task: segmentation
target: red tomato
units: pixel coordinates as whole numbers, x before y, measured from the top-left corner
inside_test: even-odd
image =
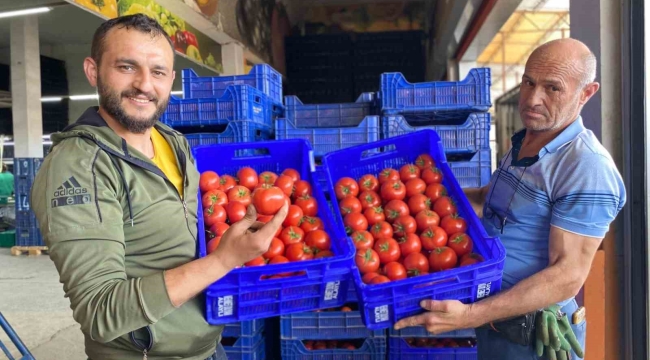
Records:
[[[415,220],[412,216],[403,216],[398,218],[393,224],[393,229],[395,236],[400,237],[415,233],[417,229],[417,224]]]
[[[448,237],[445,231],[441,228],[437,226],[432,226],[423,231],[420,236],[421,242],[423,248],[430,251],[436,248],[441,247],[447,245]]]
[[[266,265],[266,259],[261,256],[258,257],[249,261],[244,264],[246,267],[261,266]]]
[[[329,250],[324,250],[322,251],[318,251],[315,256],[314,258],[316,259],[332,257],[335,255]]]
[[[355,197],[349,196],[340,200],[339,207],[340,211],[342,215],[346,215],[350,213],[356,212],[361,213],[362,211],[362,206],[360,200]]]
[[[390,238],[384,238],[376,241],[373,249],[378,254],[381,264],[386,264],[390,262],[397,261],[399,260],[401,254],[399,245],[394,239]]]
[[[416,234],[412,233],[397,239],[400,246],[400,251],[402,256],[405,257],[412,253],[416,252],[419,253],[422,249],[420,238]]]
[[[240,185],[252,190],[256,187],[259,181],[257,172],[253,169],[249,167],[245,167],[240,169],[237,173],[237,177]]]
[[[400,200],[390,200],[384,208],[385,217],[387,222],[392,223],[398,218],[402,216],[406,216],[410,214],[410,210],[408,206],[404,201]]]
[[[314,258],[314,255],[310,247],[302,242],[297,242],[299,243],[294,243],[286,246],[285,255],[288,260],[292,262],[297,261],[310,260]]]
[[[385,283],[390,282],[390,280],[388,277],[381,275],[374,277],[370,282],[371,285]]]
[[[376,207],[381,205],[381,199],[377,193],[373,191],[365,191],[360,194],[359,199],[363,210],[366,210],[367,208]]]
[[[449,240],[447,246],[454,250],[459,258],[460,258],[467,254],[471,253],[473,246],[473,242],[471,238],[467,234],[463,233],[458,233],[450,235]]]
[[[379,276],[379,274],[375,272],[369,272],[365,274],[364,274],[362,278],[362,282],[366,284],[369,284],[372,279],[377,276]]]
[[[480,255],[476,253],[470,253],[461,257],[460,262],[460,267],[467,266],[482,262],[484,261],[484,258]]]
[[[416,194],[408,199],[408,205],[411,215],[415,216],[422,211],[431,209],[431,201],[426,195],[420,194]]]
[[[464,233],[467,229],[467,225],[464,219],[455,213],[455,214],[448,215],[441,219],[440,223],[440,227],[441,227],[446,231],[448,235],[459,233]]]
[[[295,226],[290,226],[283,229],[279,237],[284,243],[286,245],[294,244],[295,243],[299,243],[303,241],[305,235],[304,231],[300,228]]]
[[[431,156],[428,154],[422,154],[417,157],[415,161],[415,165],[422,170],[427,168],[434,167],[435,163]]]
[[[438,226],[440,221],[440,217],[433,211],[429,210],[425,210],[418,213],[415,217],[417,225],[417,230],[421,232],[426,230],[428,228],[434,226]]]
[[[340,200],[348,196],[358,197],[359,193],[359,187],[356,181],[348,176],[343,178],[339,179],[335,185],[335,191],[337,199]]]
[[[285,249],[285,245],[282,240],[281,240],[277,238],[273,238],[267,252],[262,255],[265,259],[272,259],[283,254]]]
[[[219,187],[219,177],[217,173],[212,171],[204,171],[200,176],[199,185],[201,192],[205,193],[211,190],[217,190]]]
[[[429,168],[423,170],[421,176],[425,183],[428,185],[436,183],[442,183],[443,179],[443,175],[441,171],[437,168]]]
[[[246,187],[238,185],[230,189],[227,194],[229,202],[237,201],[241,203],[246,207],[251,204],[252,200],[251,199],[251,195],[250,190]]]
[[[300,228],[306,233],[308,233],[315,230],[322,230],[324,229],[324,225],[321,219],[317,217],[304,216],[301,220],[300,224]]]
[[[443,218],[448,215],[458,212],[454,201],[450,197],[444,196],[436,200],[434,204],[433,209],[441,218]]]
[[[350,235],[354,243],[355,247],[357,251],[364,250],[372,248],[374,244],[374,240],[371,234],[367,231],[356,231]]]
[[[401,263],[397,262],[391,262],[384,265],[384,272],[389,279],[393,281],[404,279],[407,277],[406,269]]]
[[[299,226],[304,216],[304,214],[303,209],[296,205],[290,205],[289,208],[287,216],[284,221],[283,224],[284,227],[295,226]]]
[[[403,165],[399,172],[401,181],[405,183],[410,180],[412,179],[416,179],[420,177],[420,169],[414,165],[412,164]]]
[[[382,170],[382,171],[379,175],[378,179],[379,183],[380,186],[389,181],[395,180],[399,180],[400,178],[400,174],[397,170],[390,168],[389,168]]]
[[[268,223],[273,217],[272,215],[266,215],[258,214],[257,217],[257,221],[264,223]]]
[[[347,343],[343,343],[340,348],[342,349],[349,350],[357,350],[357,349],[353,344],[346,342]]]
[[[269,265],[276,264],[288,263],[289,261],[285,256],[279,255],[270,259],[268,263]]]
[[[440,271],[450,269],[455,267],[458,261],[456,253],[449,247],[443,246],[444,247],[439,247],[433,250],[430,255],[429,258],[430,269],[433,271]]]
[[[427,274],[429,270],[429,262],[426,256],[419,252],[415,253],[412,253],[406,256],[403,263],[409,276],[418,276],[423,274]]]
[[[289,168],[283,171],[281,175],[285,175],[291,177],[295,183],[301,179],[300,175],[297,170]]]
[[[299,180],[294,183],[294,186],[293,197],[296,198],[300,197],[304,195],[312,195],[312,189],[310,184],[306,181],[302,180]]]
[[[379,187],[379,181],[375,176],[370,174],[365,174],[367,175],[362,176],[360,180],[359,181],[359,187],[360,191],[371,191],[375,192],[378,191]]]
[[[368,226],[368,222],[364,215],[360,213],[352,213],[344,216],[344,223],[347,235],[357,231],[367,230]]]
[[[359,270],[360,274],[365,274],[369,272],[375,272],[379,269],[380,263],[378,254],[372,249],[368,249],[363,251],[357,251],[355,259],[355,263]]]
[[[306,234],[304,240],[307,246],[312,247],[310,248],[323,251],[325,250],[329,250],[331,246],[330,236],[323,230],[316,230]]]
[[[353,310],[348,306],[343,306],[340,311],[343,312],[350,312]]]
[[[258,184],[261,184],[274,185],[278,177],[278,175],[273,172],[269,171],[266,171],[259,174],[258,179]]]
[[[218,190],[211,190],[205,193],[202,198],[202,202],[203,208],[209,207],[215,204],[219,205],[224,206],[228,203],[228,199],[226,194],[222,191],[217,189]]]
[[[260,187],[255,190],[252,195],[252,200],[253,204],[257,210],[258,214],[265,215],[275,215],[285,203],[286,196],[280,188],[270,185],[267,187]]]
[[[229,227],[229,225],[223,222],[219,222],[221,223],[216,223],[212,225],[209,229],[209,231],[212,235],[212,237],[216,237],[221,236],[226,232]]]
[[[406,196],[406,188],[403,182],[399,180],[393,180],[386,182],[381,186],[380,193],[381,198],[387,202],[391,200],[403,200]]]
[[[440,198],[444,196],[447,196],[447,191],[444,185],[438,183],[435,183],[428,185],[425,191],[425,195],[429,198],[430,198],[432,203],[434,203]]]
[[[225,209],[219,205],[214,205],[210,207],[205,209],[203,213],[204,217],[205,227],[210,227],[217,223],[225,222],[227,217]]]
[[[298,206],[301,207],[305,216],[316,216],[318,212],[318,205],[316,199],[310,195],[306,194],[297,198],[294,203]]]
[[[372,226],[381,221],[385,221],[385,216],[383,208],[380,206],[377,207],[367,208],[363,213],[366,218],[368,221],[369,226]]]
[[[282,190],[287,196],[291,197],[293,193],[294,185],[294,181],[290,176],[284,175],[280,175],[277,179],[274,184],[274,185]]]
[[[219,245],[220,244],[221,236],[216,236],[216,237],[210,240],[207,244],[207,253],[209,254],[215,251]]]
[[[219,181],[220,187],[219,185],[219,190],[221,190],[227,193],[228,191],[237,185],[237,182],[235,178],[229,175],[222,175]]]
[[[405,184],[406,188],[406,197],[411,197],[417,194],[424,194],[425,191],[427,186],[425,182],[421,179],[419,178],[415,178],[417,179],[412,179],[408,180]]]
[[[393,228],[388,222],[384,221],[381,221],[377,223],[372,227],[370,232],[373,237],[375,240],[389,238],[387,239],[393,238]]]

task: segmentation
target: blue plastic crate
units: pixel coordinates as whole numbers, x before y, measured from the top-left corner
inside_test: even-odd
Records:
[[[490,95],[491,77],[489,68],[477,68],[470,71],[465,79],[457,82],[451,81],[441,81],[410,84],[401,73],[384,73],[381,77],[381,91],[380,95],[381,109],[384,114],[429,113],[444,111],[468,111],[472,112],[487,111],[491,106]]]
[[[447,154],[447,158],[448,164],[461,187],[461,188],[474,187],[481,187],[486,185],[489,183],[492,172],[491,160],[492,161],[491,151],[488,149],[479,151],[473,154],[455,155],[457,154]]]
[[[354,127],[359,125],[367,115],[378,115],[376,111],[376,97],[374,93],[362,93],[354,103],[328,104],[303,104],[297,96],[285,96],[285,118],[288,119],[295,128],[325,128]]]
[[[8,322],[0,312],[0,327],[21,355],[22,356],[16,359],[20,360],[34,360],[33,356],[29,350]],[[11,360],[15,360],[16,358],[12,356],[11,352],[7,346],[0,340],[0,350],[6,355],[7,359]]]
[[[282,346],[282,359],[285,360],[386,360],[386,338],[379,337],[377,338],[370,338],[366,339],[361,347],[355,350],[336,349],[318,350],[307,350],[301,340],[281,340]]]
[[[24,176],[18,176],[14,175],[14,188],[15,202],[16,210],[21,211],[26,211],[30,209],[30,195],[32,184],[33,186],[34,177]]]
[[[256,320],[244,321],[236,323],[226,324],[224,328],[222,333],[222,337],[236,337],[247,336],[251,337],[259,333],[264,329],[265,325],[263,319],[258,319]]]
[[[15,234],[16,238],[15,246],[46,246],[43,240],[39,229],[37,226],[29,227],[18,227],[17,225]]]
[[[265,126],[272,130],[273,124],[273,106],[268,96],[256,89],[247,85],[232,85],[227,88],[222,96],[217,98],[181,99],[171,96],[166,110],[161,117],[160,121],[174,128],[210,126],[226,125],[232,120],[249,120]]]
[[[325,312],[309,312],[285,315],[281,316],[281,339],[308,339],[312,340],[331,339],[354,339],[363,338],[386,337],[386,331],[382,330],[371,331],[364,325],[359,311],[342,312],[341,311]]]
[[[490,148],[489,136],[490,128],[490,113],[471,113],[460,125],[438,125],[434,123],[430,123],[427,125],[418,124],[413,127],[403,115],[396,115],[386,116],[382,118],[382,139],[407,134],[424,129],[431,129],[437,132],[442,141],[445,152],[464,153],[471,153]]]
[[[335,197],[333,184],[342,177],[350,177],[358,179],[365,174],[378,174],[381,170],[391,167],[397,169],[408,163],[413,163],[420,154],[429,153],[443,174],[443,183],[451,196],[457,200],[458,213],[468,222],[468,234],[474,241],[474,250],[484,257],[484,262],[470,266],[430,274],[378,285],[367,285],[363,283],[356,266],[352,273],[359,298],[359,304],[366,326],[371,329],[382,329],[390,326],[400,319],[424,312],[418,303],[424,299],[454,299],[469,303],[478,300],[496,292],[500,289],[505,255],[505,250],[499,239],[489,237],[470,205],[446,160],[441,141],[436,132],[431,130],[424,130],[388,139],[371,144],[354,147],[327,154],[322,160],[328,175],[328,189],[330,196]],[[378,154],[363,156],[372,148],[390,149]],[[340,228],[343,222],[339,212],[335,215]]]
[[[433,338],[474,338],[476,337],[474,329],[465,329],[448,332],[434,335],[430,333],[422,326],[416,326],[414,327],[410,327],[399,330],[393,330],[391,327],[388,331],[388,335],[391,337],[411,338],[416,337],[420,338],[424,337]]]
[[[233,336],[226,335],[222,334],[222,344],[228,342],[232,343],[233,340],[235,342],[230,346],[234,348],[246,349],[250,349],[254,347],[260,340],[264,340],[262,329],[249,335]]]
[[[14,164],[13,164],[15,177],[28,177],[33,179],[40,168],[43,160],[42,158],[14,158]]]
[[[316,165],[314,174],[315,180],[320,188],[324,193],[327,191],[327,185],[326,174],[323,167],[321,166],[317,166]]]
[[[15,221],[16,227],[25,228],[29,228],[34,227],[38,228],[38,223],[35,215],[32,211],[26,210],[19,210],[15,212]]]
[[[230,121],[222,132],[201,133],[187,134],[185,136],[191,148],[202,145],[212,145],[232,143],[238,143],[255,142],[269,140],[272,138],[272,134],[266,127],[251,121]]]
[[[415,347],[410,345],[402,338],[389,338],[389,360],[473,360],[477,360],[477,347],[457,348],[429,348]]]
[[[379,140],[379,116],[367,116],[355,127],[321,128],[298,128],[288,119],[278,119],[275,124],[275,135],[277,140],[292,139],[303,139],[307,140],[311,143],[314,150],[314,155],[320,157],[329,152],[346,148],[352,146],[369,143]]]
[[[257,89],[268,96],[276,104],[282,104],[282,77],[280,73],[267,64],[257,64],[249,71],[248,75],[225,76],[211,77],[200,77],[191,69],[182,69],[183,97],[186,99],[195,98],[210,98],[221,97],[229,85],[248,85]]]
[[[246,337],[239,337],[232,346],[228,346],[224,345],[224,349],[229,360],[266,360],[266,346],[264,337],[260,334],[254,338]],[[222,336],[222,345],[225,339]]]
[[[227,144],[216,146],[201,146],[193,148],[193,152],[199,172],[211,170],[221,174],[235,175],[241,167],[250,166],[258,172],[271,171],[278,173],[287,168],[294,168],[301,174],[301,178],[312,184],[314,198],[318,201],[318,213],[331,237],[334,257],[301,262],[236,269],[206,289],[206,319],[211,324],[222,324],[269,317],[285,314],[341,306],[346,300],[354,254],[354,248],[341,229],[333,224],[333,220],[322,191],[316,185],[313,176],[314,162],[309,145],[304,139],[251,143]],[[202,216],[199,216],[199,256],[203,258],[206,254],[205,231]],[[277,279],[262,279],[263,276],[287,273],[304,272],[304,275]],[[264,151],[269,155],[237,156],[238,151]]]

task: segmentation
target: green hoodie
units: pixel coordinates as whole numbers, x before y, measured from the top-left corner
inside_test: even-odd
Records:
[[[87,110],[75,124],[52,136],[53,146],[37,174],[31,194],[31,205],[39,221],[41,232],[63,283],[66,296],[70,298],[73,315],[84,333],[86,354],[93,360],[117,360],[142,359],[145,348],[149,359],[189,359],[203,360],[213,354],[223,327],[208,325],[203,316],[203,299],[198,296],[176,309],[167,295],[163,272],[194,260],[197,247],[197,198],[199,178],[187,141],[181,134],[160,123],[154,125],[174,149],[179,168],[183,174],[186,198],[182,199],[174,186],[151,160],[129,145],[108,126],[94,107]]]

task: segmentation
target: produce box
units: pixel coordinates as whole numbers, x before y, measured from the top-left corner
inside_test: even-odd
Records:
[[[382,360],[386,359],[386,339],[382,337],[377,338],[359,339],[350,339],[338,341],[286,340],[281,340],[282,346],[282,359],[287,360]]]
[[[289,314],[281,316],[281,339],[306,339],[319,340],[371,338],[374,337],[386,337],[386,331],[380,330],[374,331],[367,329],[362,320],[356,304],[349,304],[349,306],[295,314]]]
[[[477,351],[475,339],[468,338],[397,338],[389,337],[389,360],[422,360],[426,359],[447,360],[477,360]]]

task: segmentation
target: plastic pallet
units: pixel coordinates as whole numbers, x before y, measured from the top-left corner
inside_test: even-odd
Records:
[[[439,360],[477,360],[477,348],[420,348],[410,346],[403,338],[389,338],[389,360],[428,360],[432,359]]]
[[[489,113],[471,113],[460,125],[440,125],[433,123],[427,125],[419,124],[413,127],[404,116],[398,115],[386,116],[382,118],[382,139],[407,134],[424,129],[428,129],[435,130],[441,138],[445,152],[464,153],[471,153],[490,148],[489,135],[491,118]]]
[[[185,136],[191,148],[202,145],[212,145],[234,143],[242,143],[262,141],[271,139],[272,135],[268,128],[251,121],[231,121],[222,132],[201,133],[187,134]],[[244,152],[243,154],[252,154],[248,153]]]
[[[386,338],[370,338],[366,339],[361,347],[355,350],[334,349],[320,350],[307,350],[301,340],[281,340],[282,346],[282,359],[285,360],[386,360]]]
[[[303,104],[297,96],[285,96],[285,118],[291,121],[292,125],[297,128],[322,128],[345,127],[358,126],[365,117],[371,115],[376,115],[375,104],[375,93],[362,93],[354,103],[328,104]]]
[[[413,84],[408,82],[401,73],[384,73],[381,77],[381,109],[384,114],[393,114],[416,113],[443,111],[468,111],[473,112],[486,111],[491,107],[490,95],[491,77],[489,68],[472,69],[464,80],[456,82],[446,81],[417,83]]]
[[[161,117],[160,121],[174,128],[195,127],[225,125],[234,120],[249,120],[267,127],[272,130],[273,122],[274,107],[267,95],[249,85],[230,85],[224,92],[223,96],[217,98],[181,99],[171,96],[167,109]]]
[[[293,263],[236,269],[206,289],[206,320],[211,324],[222,324],[275,316],[286,314],[340,306],[344,304],[346,300],[354,254],[353,246],[339,227],[335,225],[323,194],[315,183],[313,176],[314,164],[309,145],[304,139],[279,141],[201,146],[193,148],[193,152],[199,172],[210,170],[215,171],[219,174],[235,174],[241,167],[250,166],[259,172],[268,170],[278,173],[287,168],[294,168],[300,173],[301,177],[312,185],[314,196],[318,203],[318,212],[325,225],[325,230],[331,235],[334,257]],[[202,216],[199,216],[199,257],[206,257],[205,229]],[[307,274],[277,279],[260,279],[264,276],[282,273],[302,272]],[[263,149],[269,155],[237,156],[239,151],[258,151]],[[201,197],[199,196],[199,207],[201,207]]]
[[[473,154],[447,154],[447,158],[448,164],[461,187],[461,188],[476,187],[481,187],[487,185],[490,180],[492,172],[491,159],[492,159],[490,149],[479,151]]]
[[[467,221],[468,227],[467,233],[474,240],[474,251],[482,255],[485,261],[477,264],[383,284],[373,285],[364,284],[356,267],[352,273],[359,298],[359,307],[366,325],[369,329],[382,329],[390,326],[400,319],[424,312],[418,303],[424,299],[453,299],[468,303],[474,302],[496,292],[500,289],[505,257],[505,250],[499,239],[489,237],[470,205],[446,160],[441,140],[434,130],[424,130],[405,135],[395,137],[370,144],[358,146],[327,154],[323,159],[323,164],[328,175],[328,190],[331,197],[335,196],[333,184],[342,177],[351,177],[357,179],[365,174],[372,173],[377,174],[382,170],[390,167],[398,169],[408,163],[413,163],[420,154],[429,153],[443,174],[443,183],[451,197],[456,199],[459,214]],[[373,148],[394,149],[370,156],[362,155]],[[337,222],[341,228],[343,222],[340,213],[336,211]]]
[[[186,99],[195,98],[211,98],[220,97],[225,93],[226,89],[229,85],[248,85],[257,89],[268,96],[275,103],[281,105],[283,100],[282,85],[282,77],[280,73],[267,64],[258,64],[253,66],[247,75],[226,76],[214,77],[200,77],[191,69],[182,69],[183,97]]]
[[[321,128],[298,128],[288,119],[278,119],[275,124],[275,135],[277,140],[292,139],[304,139],[310,142],[314,150],[314,156],[321,157],[329,152],[346,148],[352,146],[370,143],[378,140],[380,131],[378,116],[367,116],[355,127]]]
[[[312,340],[331,339],[354,339],[363,338],[386,337],[386,331],[380,330],[374,331],[367,329],[363,322],[359,311],[341,312],[343,311],[335,311],[333,312],[309,312],[285,315],[281,316],[281,337],[283,340],[288,339],[308,339]]]
[[[258,319],[256,320],[244,321],[236,323],[226,324],[224,328],[222,333],[222,337],[232,337],[253,336],[261,332],[265,328],[264,319]]]
[[[237,340],[233,346],[224,346],[224,347],[228,360],[266,360],[266,346],[264,337],[260,335],[254,338],[255,342],[250,346],[244,345],[244,341],[250,341],[253,339],[241,337]]]
[[[29,350],[8,322],[0,312],[0,328],[4,331],[6,335],[21,355],[17,360],[34,360],[33,356]],[[5,344],[0,340],[0,350],[6,355],[7,359],[12,360],[16,359],[11,354],[11,353]]]
[[[389,329],[388,335],[391,337],[406,338],[411,338],[416,337],[420,338],[424,337],[433,338],[476,338],[475,329],[466,329],[453,331],[434,335],[430,333],[422,326],[417,326],[415,327],[411,327],[405,328],[401,330],[397,330]]]

